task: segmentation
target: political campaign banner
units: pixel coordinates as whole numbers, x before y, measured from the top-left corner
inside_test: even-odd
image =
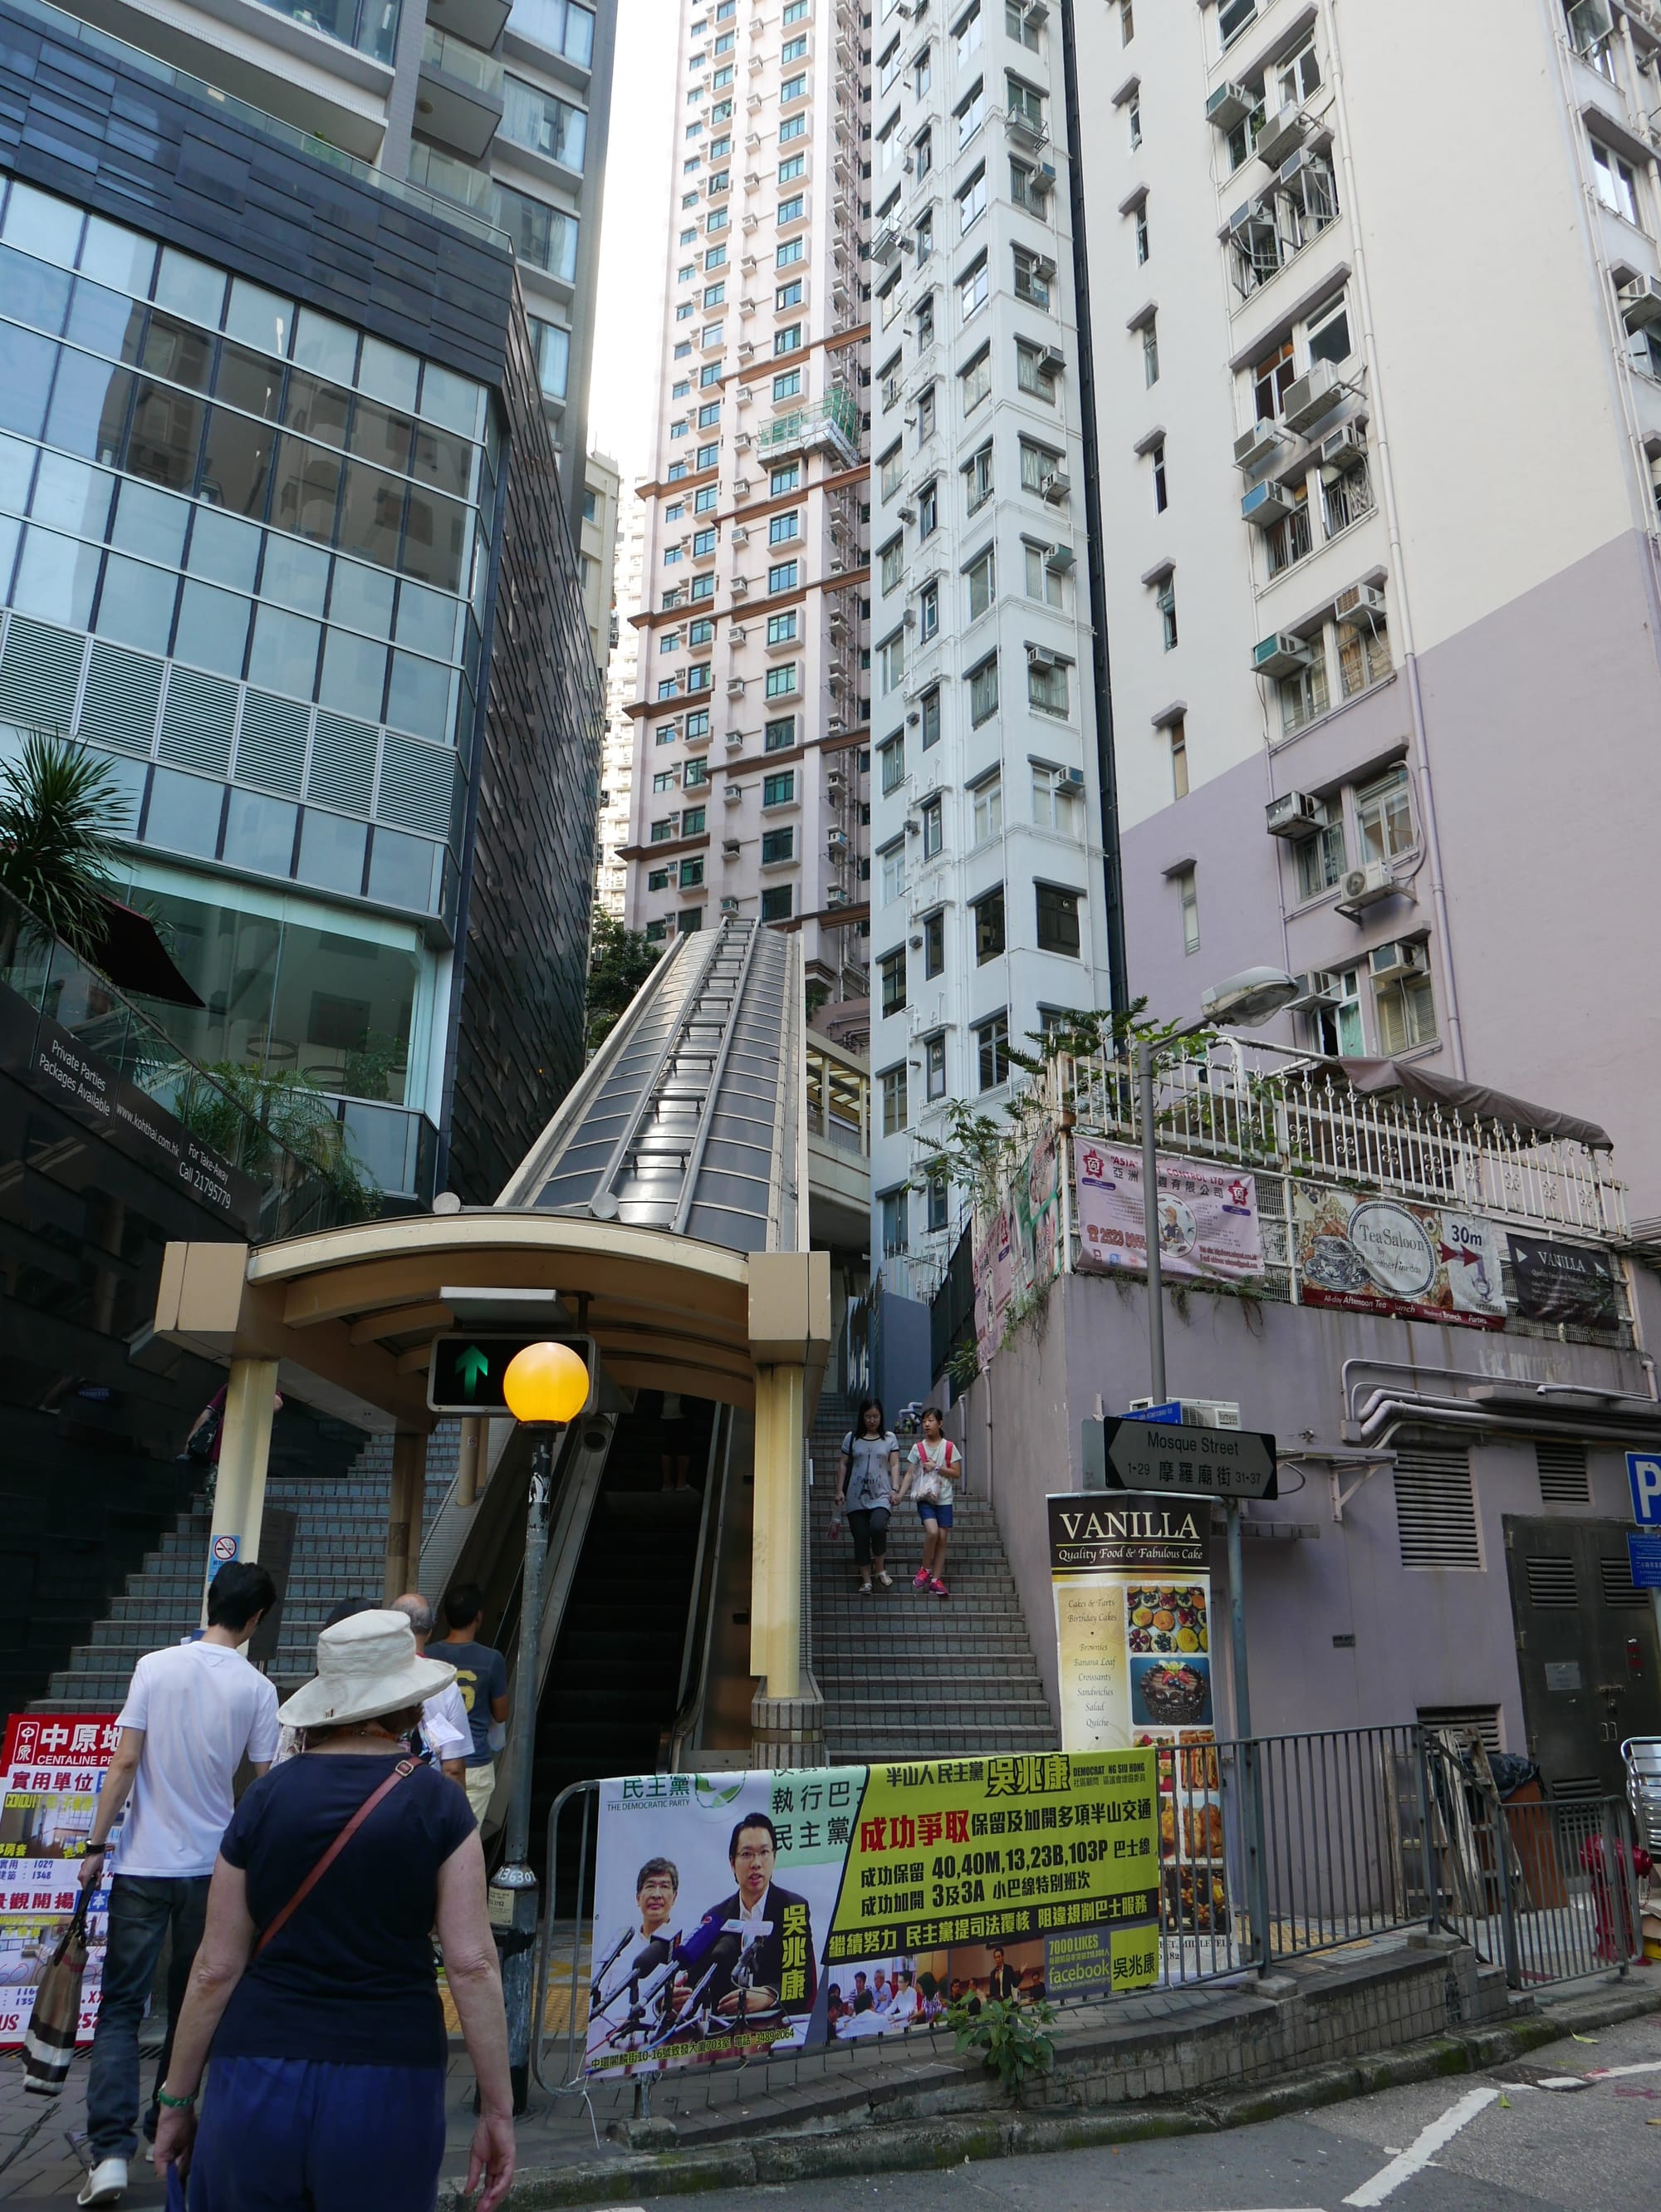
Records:
[[[1161,1154],[1157,1158],[1158,1218],[1162,1271],[1168,1279],[1243,1280],[1263,1275],[1264,1265],[1255,1180],[1250,1174]],[[1145,1272],[1147,1247],[1143,1165],[1140,1152],[1117,1147],[1101,1139],[1080,1136],[1074,1139],[1075,1181],[1081,1267]]]
[[[601,1784],[585,2074],[631,2075],[784,2052],[928,2026],[959,1996],[1032,1999],[1076,1990],[1151,1987],[1160,1970],[1156,1782],[1151,1751],[1082,1756],[1034,1753],[749,1773],[619,1778]]]
[[[1506,1318],[1499,1232],[1493,1221],[1459,1211],[1368,1197],[1325,1187],[1295,1183],[1293,1193],[1293,1222],[1302,1303],[1431,1319],[1477,1328],[1502,1328]]]
[[[976,1340],[979,1364],[984,1371],[1000,1346],[1013,1295],[1014,1267],[1009,1208],[1002,1206],[992,1215],[973,1249]]]
[[[8,1719],[0,1760],[0,2048],[21,2045],[27,2031],[36,1990],[79,1893],[78,1869],[118,1733],[112,1714],[16,1714]],[[106,1941],[108,1890],[102,1886],[94,1893],[88,1917],[88,1956],[82,1986],[77,2043],[90,2042],[97,2013]]]

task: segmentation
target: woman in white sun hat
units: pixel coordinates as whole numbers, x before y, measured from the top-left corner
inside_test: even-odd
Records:
[[[454,1680],[451,1665],[420,1656],[405,1614],[371,1609],[326,1629],[318,1639],[318,1675],[280,1708],[280,1721],[305,1731],[306,1750],[251,1785],[224,1834],[210,1888],[205,1930],[173,2043],[155,2146],[156,2169],[188,2164],[190,2212],[266,2212],[303,2204],[318,2212],[433,2212],[444,2149],[446,2037],[429,1938],[434,1927],[481,2095],[467,2189],[486,2184],[476,2212],[494,2212],[508,2193],[515,2163],[512,2095],[499,1966],[488,1923],[482,1845],[464,1791],[409,1755],[403,1741],[424,1703]],[[210,2057],[212,2090],[198,2134],[194,2106]]]

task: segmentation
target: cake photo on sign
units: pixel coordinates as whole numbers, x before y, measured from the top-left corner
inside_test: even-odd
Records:
[[[1209,1657],[1168,1659],[1134,1657],[1130,1661],[1132,1719],[1135,1723],[1156,1726],[1209,1722],[1211,1717],[1211,1689]]]

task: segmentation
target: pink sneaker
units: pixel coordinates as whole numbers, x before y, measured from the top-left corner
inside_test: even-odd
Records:
[[[931,1578],[929,1586],[932,1593],[942,1600],[949,1599],[950,1594],[947,1586],[939,1578]]]
[[[913,1579],[913,1587],[919,1589],[930,1585],[931,1579],[925,1569],[920,1569]]]

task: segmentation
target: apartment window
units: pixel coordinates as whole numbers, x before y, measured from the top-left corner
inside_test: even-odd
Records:
[[[776,513],[769,518],[769,543],[775,545],[791,542],[800,535],[798,510],[791,509]]]
[[[678,787],[678,769],[671,768],[654,774],[652,787],[654,793],[661,793]]]
[[[991,609],[995,595],[995,549],[989,545],[984,551],[967,566],[968,620],[973,621]]]
[[[1028,666],[1028,704],[1037,711],[1064,717],[1070,712],[1068,664],[1046,653],[1029,654]]]
[[[797,688],[798,665],[792,662],[767,670],[763,693],[768,698],[787,697],[795,695]]]
[[[1076,771],[1066,771],[1048,763],[1033,763],[1032,767],[1033,816],[1035,825],[1076,840],[1080,833],[1082,786]]]
[[[800,481],[800,464],[792,461],[772,469],[769,480],[770,495],[776,496],[789,494],[798,489]]]
[[[991,496],[993,489],[993,445],[990,441],[973,455],[964,469],[967,496],[967,511],[972,514]]]
[[[790,748],[795,743],[796,727],[793,715],[767,720],[764,728],[764,750],[770,752]]]
[[[561,401],[567,397],[569,369],[570,331],[561,327],[530,317],[529,321],[537,366],[539,384],[543,397]]]
[[[709,778],[708,761],[703,758],[697,758],[688,761],[685,766],[683,781],[688,789],[708,783]]]
[[[774,594],[796,589],[798,582],[799,563],[792,560],[772,565],[768,571],[768,594]]]
[[[693,538],[693,550],[694,557],[702,557],[713,553],[716,548],[718,532],[714,526],[701,527],[694,532]]]
[[[712,598],[714,594],[716,580],[713,573],[707,573],[692,579],[689,597],[694,602]]]
[[[1145,386],[1151,386],[1159,380],[1160,366],[1156,315],[1150,314],[1143,325],[1141,332],[1143,357]]]
[[[935,979],[944,972],[944,915],[943,910],[937,910],[924,918],[922,932],[924,941],[924,969],[925,979]]]
[[[903,1253],[908,1249],[909,1193],[907,1186],[902,1186],[882,1195],[881,1202],[883,1249],[885,1254]]]
[[[921,489],[918,495],[918,532],[919,541],[925,539],[933,534],[938,525],[937,483],[931,481]]]
[[[775,312],[785,312],[803,304],[803,280],[797,278],[775,289]]]
[[[1257,364],[1252,371],[1256,421],[1270,422],[1279,418],[1287,391],[1296,377],[1293,346],[1288,340],[1279,346]]]
[[[781,120],[778,133],[779,142],[782,144],[801,138],[806,135],[808,118],[804,113]]]
[[[1343,819],[1336,818],[1317,829],[1312,836],[1298,840],[1294,848],[1299,896],[1301,901],[1319,896],[1339,882],[1348,866]]]
[[[794,857],[794,826],[765,831],[761,838],[761,860],[763,866],[790,862]]]
[[[781,105],[787,105],[797,100],[805,97],[808,87],[806,74],[797,74],[781,82],[779,97]]]
[[[1183,943],[1185,955],[1191,955],[1199,950],[1200,943],[1196,868],[1190,866],[1178,872],[1173,880],[1178,892]]]
[[[953,27],[957,64],[961,66],[982,46],[984,27],[979,0],[969,8]]]
[[[1311,1015],[1312,1040],[1317,1051],[1331,1056],[1358,1056],[1365,1053],[1359,993],[1359,969],[1329,972],[1325,981],[1338,990],[1337,1002],[1318,1006]]]
[[[897,534],[880,550],[878,557],[880,592],[885,596],[893,593],[899,586],[903,567],[904,550],[903,534]]]
[[[970,710],[972,725],[979,726],[997,712],[999,690],[997,655],[993,654],[969,675]]]
[[[933,221],[931,214],[925,214],[917,223],[914,233],[916,260],[919,267],[931,258],[933,251]]]
[[[1055,398],[1055,374],[1050,353],[1022,340],[1016,340],[1017,384],[1020,389],[1049,404],[1053,404]]]
[[[937,584],[931,582],[924,586],[918,596],[918,627],[920,641],[925,643],[931,640],[939,633],[939,596]]]
[[[1165,441],[1160,439],[1152,447],[1149,453],[1154,491],[1154,503],[1157,513],[1165,513],[1168,505],[1168,486],[1167,472]]]
[[[705,880],[705,860],[700,855],[695,859],[683,860],[680,865],[679,886],[682,890],[702,886]]]
[[[1340,626],[1337,653],[1343,696],[1352,697],[1380,680],[1391,672],[1391,663],[1387,633],[1381,616],[1365,615],[1360,626]]]
[[[1040,52],[1040,19],[1031,15],[1019,0],[1005,0],[1005,33],[1009,38],[1034,52]]]
[[[897,494],[903,478],[904,468],[901,444],[898,441],[881,457],[878,463],[880,496],[885,501]]]
[[[1310,554],[1313,544],[1309,503],[1307,480],[1294,487],[1283,487],[1294,501],[1294,509],[1265,533],[1268,574],[1271,580]]]
[[[1132,0],[1118,0],[1118,6],[1122,46],[1129,46],[1134,34],[1134,27]]]
[[[1023,438],[1020,442],[1020,479],[1022,489],[1042,495],[1046,481],[1058,469],[1060,458],[1053,450]]]
[[[922,825],[923,853],[925,860],[937,856],[943,848],[943,817],[942,799],[937,795],[924,801],[920,811]]]
[[[1220,46],[1226,49],[1256,17],[1258,0],[1218,0],[1218,32]]]
[[[912,153],[916,179],[919,183],[932,169],[932,134],[931,129],[924,129],[913,142]]]
[[[1039,883],[1035,884],[1037,946],[1040,951],[1076,957],[1081,951],[1080,894],[1073,890]]]
[[[688,689],[690,693],[711,689],[712,678],[711,664],[706,663],[691,665],[688,672]]]
[[[1428,975],[1413,975],[1376,987],[1375,1000],[1380,1053],[1388,1058],[1436,1041],[1438,1034],[1433,988]]]
[[[807,20],[810,11],[810,0],[788,0],[781,16],[781,23],[786,27],[797,22]]]
[[[877,647],[876,655],[882,695],[887,696],[898,690],[903,680],[905,663],[905,647],[904,632],[896,632]]]
[[[805,173],[805,154],[797,154],[779,162],[777,170],[777,182],[781,185],[803,177]]]
[[[980,966],[1002,955],[1005,948],[1004,890],[1001,884],[971,903],[976,963]]]
[[[653,842],[671,842],[680,834],[679,815],[672,813],[652,820],[650,828],[650,841]]]
[[[717,401],[702,404],[698,410],[698,423],[700,428],[718,426],[721,412],[720,402]]]
[[[1149,235],[1146,198],[1137,202],[1133,210],[1136,258],[1139,265],[1146,264],[1149,257]]]
[[[1306,328],[1306,344],[1311,362],[1322,360],[1338,364],[1349,357],[1351,350],[1351,337],[1345,296],[1343,293],[1309,317]]]
[[[780,59],[783,64],[789,64],[806,58],[808,48],[808,40],[805,33],[800,33],[785,41],[781,48]]]
[[[804,196],[799,192],[787,197],[779,204],[776,215],[776,222],[780,227],[802,219],[804,209]]]
[[[894,840],[881,850],[878,857],[881,902],[885,905],[892,903],[904,895],[906,878],[905,857],[905,842],[903,836]]]
[[[774,375],[773,381],[773,397],[775,404],[798,397],[802,390],[802,373],[799,368]]]
[[[960,149],[966,145],[984,121],[985,108],[984,82],[979,82],[958,105],[954,111],[957,129],[957,144]]]
[[[982,349],[960,373],[963,398],[963,412],[966,416],[990,396],[991,386],[990,346]]]
[[[885,1018],[904,1010],[906,1001],[906,949],[902,945],[882,957],[878,963],[882,1013]]]
[[[1023,546],[1027,597],[1057,609],[1062,605],[1062,577],[1050,564],[1051,548],[1026,542]]]
[[[1322,639],[1318,635],[1309,642],[1314,657],[1309,666],[1294,671],[1278,680],[1283,732],[1290,734],[1326,712],[1329,702],[1327,678]]]
[[[763,780],[762,806],[767,808],[793,803],[795,796],[795,770],[786,769],[769,775]]]
[[[1179,641],[1174,581],[1173,576],[1167,576],[1156,592],[1156,606],[1160,619],[1162,647],[1167,653],[1175,648]]]
[[[693,505],[694,513],[700,515],[713,512],[718,504],[719,488],[718,484],[710,483],[698,487],[694,491]]]
[[[1018,244],[1012,250],[1013,286],[1015,295],[1024,302],[1041,309],[1047,309],[1050,304],[1049,277],[1053,273],[1052,265],[1046,258]]]
[[[1001,775],[996,773],[973,787],[972,794],[972,841],[974,847],[979,848],[1001,835],[1003,828],[1003,797]]]
[[[1185,721],[1179,718],[1169,725],[1169,744],[1173,799],[1179,799],[1188,795],[1190,787]]]
[[[976,1025],[973,1031],[976,1044],[979,1091],[983,1092],[997,1089],[1008,1080],[1009,1071],[1008,1014],[1001,1012]]]
[[[1139,89],[1133,89],[1125,102],[1131,148],[1133,151],[1142,147],[1143,133],[1140,106]]]
[[[668,867],[660,867],[648,871],[648,891],[660,891],[667,889],[669,874]]]
[[[1298,106],[1310,99],[1321,85],[1321,76],[1312,31],[1293,53],[1276,64],[1274,72],[1278,106]]]
[[[706,286],[704,289],[702,297],[704,308],[708,309],[724,304],[725,287],[724,282]]]
[[[960,321],[965,323],[985,307],[989,298],[989,270],[987,258],[983,251],[968,271],[959,279],[957,287],[960,308]]]
[[[956,192],[960,216],[959,228],[960,235],[965,233],[985,214],[987,203],[985,165],[982,164]]]
[[[762,888],[760,898],[760,919],[764,924],[789,921],[792,915],[794,886],[787,883]]]
[[[705,252],[703,264],[706,274],[711,273],[726,266],[727,247],[724,243],[707,248]]]
[[[690,743],[707,738],[710,732],[710,715],[707,708],[688,711],[685,726],[687,741]]]
[[[797,634],[797,611],[793,609],[785,612],[771,615],[767,617],[767,642],[769,647],[794,642]]]
[[[1006,110],[1010,118],[1027,127],[1034,134],[1042,136],[1046,130],[1044,107],[1045,96],[1042,91],[1009,73],[1006,77]]]
[[[682,301],[676,304],[675,311],[675,318],[677,322],[690,319],[695,311],[693,301]],[[677,349],[677,358],[681,356]]]
[[[1409,773],[1404,764],[1398,764],[1381,776],[1355,791],[1354,799],[1360,859],[1364,861],[1391,861],[1415,852],[1417,842],[1413,822]]]
[[[782,242],[777,246],[775,253],[775,265],[780,269],[800,262],[805,258],[805,240],[799,236]]]
[[[918,397],[917,442],[919,447],[933,435],[936,426],[937,394],[935,386],[931,385]]]
[[[937,1034],[924,1040],[925,1099],[930,1103],[943,1098],[946,1094],[946,1041],[943,1034]],[[936,1224],[931,1217],[930,1225],[932,1229]]]
[[[1635,173],[1629,163],[1594,137],[1590,142],[1595,191],[1602,204],[1635,226],[1641,225]]]
[[[879,1078],[882,1113],[882,1130],[884,1136],[891,1136],[903,1133],[907,1125],[907,1067],[903,1064],[882,1072]]]
[[[920,711],[922,749],[926,750],[939,741],[941,732],[941,695],[938,686],[932,687],[923,694],[918,702]]]
[[[644,933],[648,943],[662,942],[668,934],[668,919],[661,917],[646,921]]]

